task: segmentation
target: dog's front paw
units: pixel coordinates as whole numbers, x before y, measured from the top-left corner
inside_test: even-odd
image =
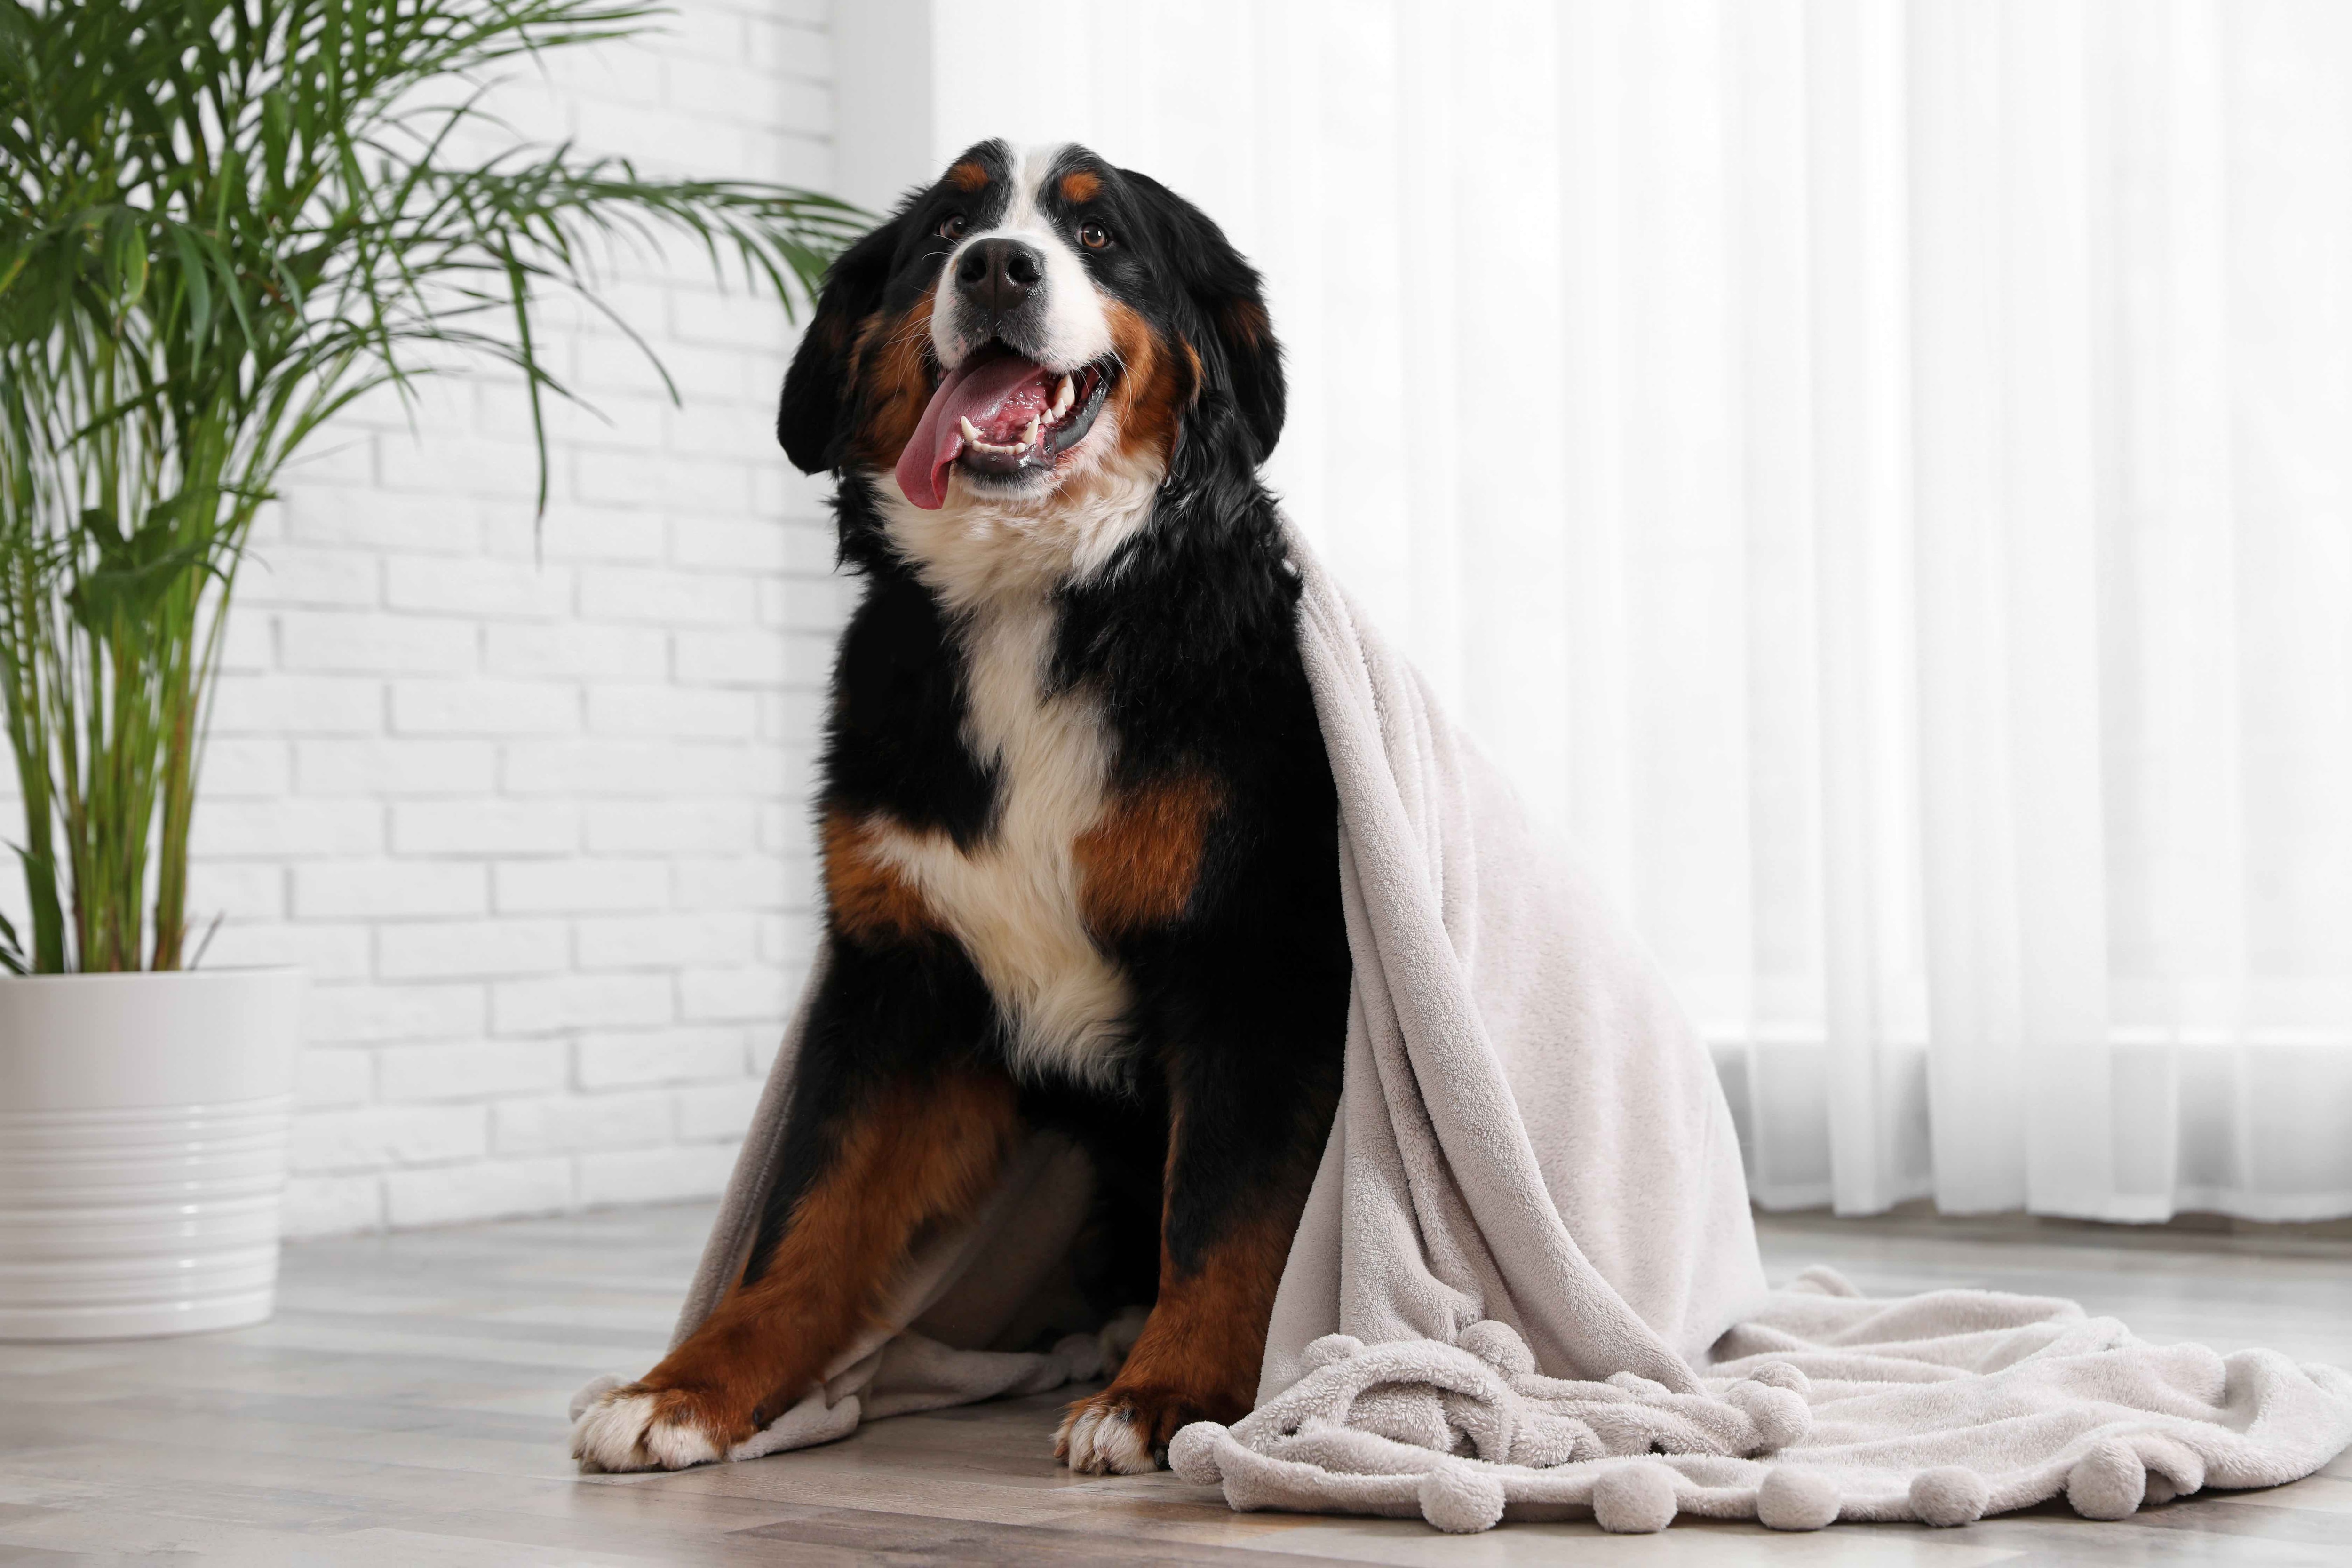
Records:
[[[721,1428],[723,1424],[713,1422],[690,1390],[650,1390],[638,1384],[610,1389],[593,1401],[573,1422],[572,1451],[583,1470],[590,1473],[683,1468],[721,1458],[741,1436]]]
[[[1179,1428],[1209,1415],[1197,1401],[1174,1391],[1150,1387],[1113,1387],[1071,1405],[1056,1437],[1055,1453],[1073,1471],[1087,1474],[1141,1474],[1165,1467],[1169,1442]]]

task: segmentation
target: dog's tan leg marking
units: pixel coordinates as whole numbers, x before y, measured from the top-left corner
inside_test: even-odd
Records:
[[[1270,1313],[1297,1217],[1297,1208],[1277,1198],[1274,1214],[1238,1218],[1191,1270],[1179,1269],[1163,1242],[1159,1300],[1110,1386],[1070,1406],[1056,1438],[1055,1455],[1081,1473],[1141,1473],[1160,1467],[1174,1432],[1193,1420],[1235,1421],[1249,1411],[1254,1401]]]
[[[833,1157],[793,1209],[789,1226],[758,1280],[733,1288],[704,1324],[639,1382],[609,1391],[575,1423],[572,1451],[584,1467],[605,1470],[676,1468],[720,1458],[803,1396],[877,1310],[919,1226],[967,1214],[985,1192],[1016,1131],[1015,1094],[1010,1078],[976,1069],[953,1073],[933,1082],[894,1084],[839,1127]]]

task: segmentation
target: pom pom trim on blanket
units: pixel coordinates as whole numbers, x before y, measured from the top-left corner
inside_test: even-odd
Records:
[[[1415,1515],[1448,1532],[1483,1531],[1506,1520],[1591,1515],[1604,1531],[1643,1534],[1684,1516],[1753,1520],[1772,1530],[1809,1531],[1844,1519],[1955,1527],[2062,1496],[2084,1517],[2111,1521],[2209,1487],[2258,1487],[2299,1478],[2352,1442],[2352,1375],[2256,1350],[2225,1357],[2196,1346],[2155,1348],[2062,1300],[1951,1290],[1895,1302],[1866,1301],[1832,1270],[1814,1268],[1738,1332],[1777,1346],[1712,1367],[1703,1394],[1678,1394],[1630,1373],[1591,1383],[1544,1377],[1516,1331],[1492,1320],[1471,1324],[1452,1345],[1424,1341],[1367,1346],[1350,1335],[1328,1334],[1307,1347],[1305,1376],[1230,1428],[1203,1421],[1181,1429],[1170,1447],[1171,1468],[1191,1483],[1220,1486],[1233,1509]],[[1845,1329],[1906,1335],[1935,1320],[1953,1331],[1927,1338],[1825,1336],[1807,1295],[1844,1302]],[[1942,1450],[1974,1463],[1919,1463]]]

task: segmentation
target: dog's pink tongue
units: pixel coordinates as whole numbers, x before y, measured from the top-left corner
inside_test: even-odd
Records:
[[[973,356],[942,379],[897,464],[896,476],[902,491],[915,506],[935,510],[944,504],[945,474],[965,446],[960,425],[966,416],[982,429],[1008,395],[1041,374],[1034,363],[1015,354],[1000,353]]]

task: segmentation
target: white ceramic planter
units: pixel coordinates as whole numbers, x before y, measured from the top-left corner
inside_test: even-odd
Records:
[[[272,1312],[302,980],[291,968],[0,978],[0,1340],[78,1340],[190,1332],[259,1322]]]

